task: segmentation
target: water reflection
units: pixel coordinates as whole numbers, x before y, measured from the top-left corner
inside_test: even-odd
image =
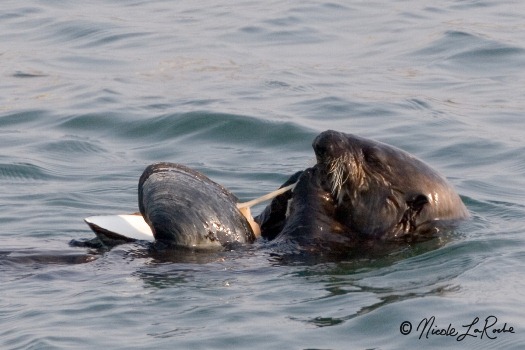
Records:
[[[37,269],[49,265],[69,265],[89,263],[97,259],[98,255],[91,253],[83,253],[59,251],[20,250],[11,250],[9,251],[0,251],[0,269],[4,269],[7,267],[21,267],[33,269]]]

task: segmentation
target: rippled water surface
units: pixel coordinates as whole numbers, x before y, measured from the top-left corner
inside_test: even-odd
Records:
[[[525,147],[524,136],[525,98],[525,3],[517,1],[308,1],[296,2],[140,1],[8,1],[3,1],[0,22],[0,344],[4,349],[183,349],[236,348],[273,349],[385,349],[422,348],[519,349],[525,341],[525,236]],[[261,243],[241,251],[170,256],[153,255],[144,244],[125,244],[108,251],[73,246],[69,243],[95,237],[82,220],[89,215],[126,213],[137,211],[136,186],[143,168],[157,160],[184,163],[226,186],[245,201],[275,189],[291,174],[314,163],[311,141],[324,129],[334,129],[384,141],[415,154],[446,175],[456,187],[474,217],[455,232],[434,241],[399,248],[383,254],[353,256],[337,261],[282,261]],[[441,336],[415,330],[422,319],[434,317],[433,331],[452,327],[464,334],[478,316],[477,329],[496,317],[498,324],[475,337]],[[494,327],[507,332],[491,333]]]

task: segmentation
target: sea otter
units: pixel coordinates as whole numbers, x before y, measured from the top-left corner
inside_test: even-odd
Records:
[[[314,245],[326,243],[332,246],[334,242],[346,246],[354,246],[361,241],[416,241],[435,236],[441,229],[452,225],[458,221],[469,217],[468,211],[453,187],[439,174],[423,162],[404,151],[379,142],[340,132],[329,130],[317,135],[312,144],[317,160],[316,165],[300,173],[294,174],[287,183],[297,181],[294,191],[277,196],[255,220],[260,225],[262,237],[272,240],[294,239],[301,244]]]

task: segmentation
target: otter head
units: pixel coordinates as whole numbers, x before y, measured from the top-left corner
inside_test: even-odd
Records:
[[[336,206],[336,216],[338,220],[363,236],[389,238],[396,238],[428,231],[428,227],[434,227],[439,222],[468,218],[468,212],[458,195],[446,179],[417,158],[395,147],[349,134],[328,130],[317,136],[313,143],[317,161],[316,167],[320,168],[324,179],[323,189],[332,193]]]
[[[317,158],[317,165],[324,174],[324,187],[326,191],[330,191],[337,206],[336,213],[337,219],[347,226],[365,236],[381,237],[390,233],[395,234],[399,231],[412,231],[414,225],[410,225],[408,218],[416,217],[428,202],[425,192],[413,185],[412,181],[420,176],[420,172],[429,173],[425,165],[405,152],[383,144],[349,134],[328,130],[317,136],[313,143],[313,147]]]

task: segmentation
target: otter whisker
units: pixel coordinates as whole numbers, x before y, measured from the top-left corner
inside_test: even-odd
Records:
[[[349,175],[345,164],[346,162],[344,157],[337,157],[339,158],[332,159],[327,165],[330,182],[331,191],[332,195],[337,198],[341,196],[341,190],[348,179]]]

